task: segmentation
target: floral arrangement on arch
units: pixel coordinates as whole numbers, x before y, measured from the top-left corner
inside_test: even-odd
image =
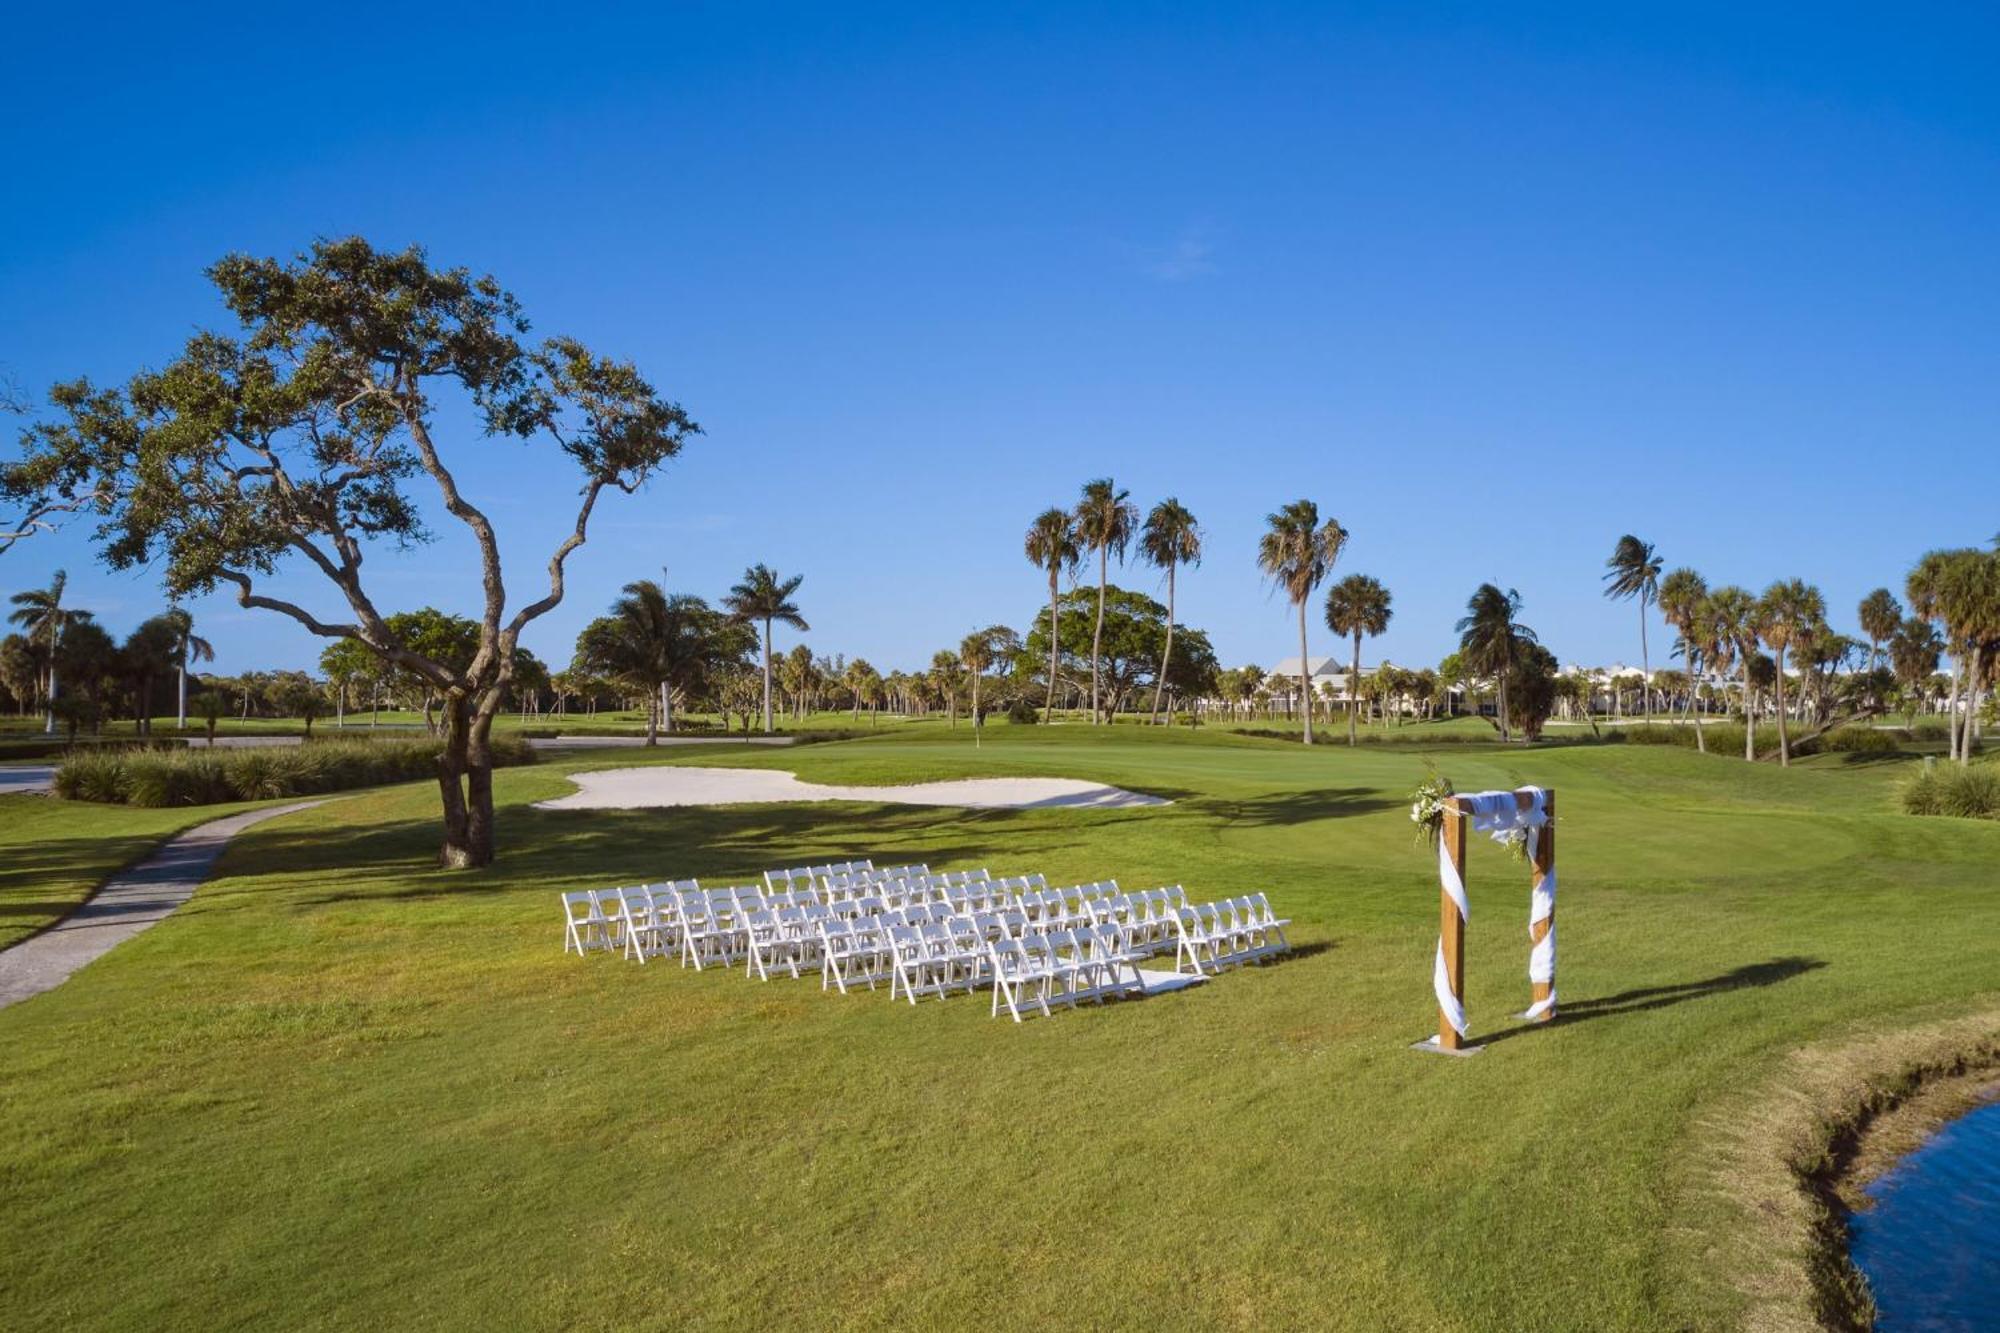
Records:
[[[1452,783],[1438,772],[1435,765],[1426,762],[1427,776],[1412,794],[1411,819],[1417,826],[1417,840],[1434,849],[1440,840],[1445,812],[1445,804],[1455,793]]]

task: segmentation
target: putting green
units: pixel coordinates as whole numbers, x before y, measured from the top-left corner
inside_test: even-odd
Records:
[[[1205,734],[1022,727],[973,743],[965,729],[767,752],[668,754],[660,762],[784,768],[815,784],[880,784],[1014,776],[1077,777],[1172,799],[1150,810],[980,810],[841,804],[618,811],[533,810],[601,755],[501,773],[503,862],[475,876],[429,871],[435,795],[421,785],[366,794],[247,832],[188,907],[51,992],[0,1014],[0,1279],[10,1324],[82,1327],[249,1324],[579,1326],[1028,1324],[1563,1329],[1729,1327],[1749,1316],[1744,1284],[1782,1260],[1712,1165],[1714,1137],[1802,1051],[1990,1009],[2000,991],[2000,825],[1907,818],[1893,809],[1898,762],[1810,763],[1787,771],[1663,748],[1303,747]],[[1186,887],[1196,897],[1263,889],[1297,923],[1295,958],[1176,994],[1021,1025],[990,1021],[982,998],[921,1004],[560,952],[556,889],[806,863],[850,855]],[[1413,842],[1405,800],[1430,758],[1462,788],[1552,785],[1562,809],[1561,1022],[1523,1030],[1506,1017],[1526,1002],[1526,874],[1490,843],[1472,851],[1467,997],[1481,1058],[1432,1060],[1405,1049],[1434,1025],[1428,977],[1438,915],[1434,860]],[[53,806],[81,838],[98,812]]]

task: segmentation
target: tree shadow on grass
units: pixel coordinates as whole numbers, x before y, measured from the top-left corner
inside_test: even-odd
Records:
[[[595,887],[696,878],[719,885],[757,881],[765,869],[868,857],[883,865],[918,861],[942,870],[985,864],[997,875],[1034,870],[1020,844],[1035,834],[1018,826],[1034,815],[1053,841],[1075,836],[1040,812],[913,807],[871,807],[859,818],[854,807],[808,804],[621,811],[545,811],[515,808],[501,811],[497,864],[480,871],[442,871],[430,862],[440,830],[435,819],[414,819],[356,827],[261,829],[234,851],[227,871],[243,879],[324,867],[326,883],[291,900],[302,905],[453,897],[544,886]],[[211,901],[265,891],[248,883],[233,891],[225,881],[202,889]],[[1093,825],[1147,816],[1135,808]]]
[[[1722,974],[1700,980],[1639,988],[1601,997],[1559,1002],[1557,1016],[1548,1022],[1529,1022],[1475,1039],[1478,1045],[1489,1045],[1533,1032],[1602,1019],[1655,1010],[1732,991],[1774,985],[1829,966],[1822,960],[1793,955],[1740,966]]]
[[[1225,823],[1257,827],[1283,826],[1369,814],[1400,807],[1404,803],[1365,786],[1341,788],[1322,788],[1278,793],[1239,800],[1209,800],[1203,806],[1220,815]]]

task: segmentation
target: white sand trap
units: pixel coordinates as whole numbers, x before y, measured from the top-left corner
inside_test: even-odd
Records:
[[[1066,808],[1111,809],[1171,804],[1161,798],[1079,780],[1051,778],[986,778],[891,786],[834,786],[803,782],[790,772],[769,769],[660,766],[592,771],[572,775],[577,793],[536,804],[543,809],[623,809],[756,803],[845,801],[979,808]]]

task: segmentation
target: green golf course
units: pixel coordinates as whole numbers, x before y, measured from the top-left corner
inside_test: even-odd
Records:
[[[1962,1055],[1991,1059],[2000,1023],[2000,822],[1905,816],[1895,795],[1915,759],[1824,754],[1788,769],[1659,746],[1317,746],[1138,728],[962,729],[933,727],[800,748],[595,753],[497,772],[499,863],[473,874],[435,871],[436,787],[422,783],[363,792],[246,832],[188,906],[48,993],[0,1012],[0,1288],[13,1327],[244,1327],[274,1317],[325,1327],[962,1326],[999,1310],[1020,1326],[1661,1329],[1804,1325],[1842,1299],[1839,1266],[1756,1195],[1799,1145],[1749,1138],[1819,1053],[1871,1052],[1855,1076],[1891,1088],[1948,1033]],[[720,971],[561,953],[557,890],[696,876],[726,884],[771,867],[852,856],[1147,886],[1182,883],[1193,900],[1262,890],[1294,922],[1292,956],[1190,990],[1028,1022],[992,1021],[984,995],[916,1005]],[[1436,1026],[1429,974],[1439,915],[1435,858],[1414,839],[1407,801],[1430,761],[1462,791],[1536,783],[1560,794],[1560,1019],[1525,1027],[1527,872],[1484,838],[1471,853],[1467,999],[1478,1058],[1444,1059],[1408,1049]],[[837,803],[640,811],[536,811],[574,771],[641,763],[776,766],[817,782],[887,784],[992,774],[1082,777],[1170,798],[1169,807],[982,811]],[[129,811],[13,795],[0,837],[80,880],[133,860],[134,842],[228,810]],[[39,924],[47,909],[1,885],[7,923]],[[1805,1107],[1832,1127],[1851,1107]]]

